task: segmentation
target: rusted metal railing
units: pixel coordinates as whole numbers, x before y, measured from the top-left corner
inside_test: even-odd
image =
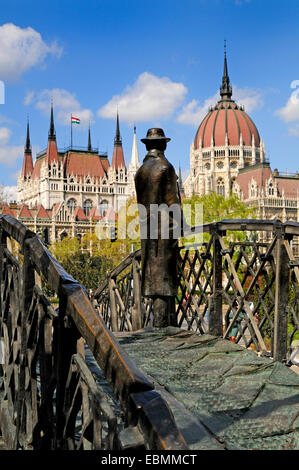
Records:
[[[282,223],[276,220],[225,220],[194,228],[193,233],[203,232],[208,240],[201,244],[181,247],[178,261],[179,281],[179,288],[176,300],[176,312],[178,325],[182,328],[229,338],[234,330],[238,329],[234,336],[237,343],[282,362],[288,362],[292,351],[293,340],[299,333],[299,260],[294,257],[292,245],[298,244],[299,224],[292,222]],[[113,331],[131,331],[151,324],[153,314],[151,300],[142,298],[140,286],[140,251],[136,251],[125,259],[108,277],[94,293],[93,303],[99,315]],[[247,241],[233,241],[232,233],[242,232],[247,234]],[[264,243],[258,241],[262,233],[270,235],[271,241]],[[238,305],[237,311],[233,307],[236,300]]]
[[[64,270],[45,247],[38,236],[11,216],[0,216],[0,273],[1,279],[0,316],[0,336],[2,357],[0,368],[0,429],[7,449],[118,449],[129,448],[162,449],[187,449],[186,444],[176,425],[171,412],[161,395],[154,390],[154,386],[122,349],[100,315],[96,313],[84,288]],[[82,342],[88,347],[111,388],[111,394],[100,388],[86,364]],[[55,311],[39,287],[39,279],[42,274],[50,288],[55,291],[59,299],[59,308]],[[20,245],[15,257],[10,249],[12,239]],[[121,412],[118,417],[110,401],[117,403]],[[126,322],[126,305],[124,305],[122,323]],[[133,328],[141,326],[133,318],[131,322]],[[108,288],[113,292],[114,286],[111,281]],[[140,299],[134,295],[135,305]]]

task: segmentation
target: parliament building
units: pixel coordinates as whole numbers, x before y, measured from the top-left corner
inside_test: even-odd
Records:
[[[265,145],[254,122],[245,111],[244,107],[239,105],[232,99],[233,93],[228,73],[227,58],[225,53],[224,62],[224,69],[219,101],[209,111],[200,124],[190,148],[190,172],[184,184],[184,189],[186,197],[194,195],[203,195],[213,191],[226,197],[233,192],[248,205],[252,205],[257,208],[257,218],[266,219],[278,219],[282,221],[299,221],[299,173],[293,174],[283,174],[276,169],[272,170],[270,164],[266,157]]]
[[[18,199],[17,204],[5,204],[2,208],[2,213],[11,215],[20,220],[31,229],[40,234],[44,241],[48,243],[60,240],[67,236],[80,238],[89,232],[93,232],[97,224],[101,223],[108,227],[114,225],[120,207],[125,204],[127,200],[135,195],[134,176],[140,166],[135,127],[134,132],[131,161],[127,169],[125,162],[119,125],[119,116],[117,115],[112,161],[110,165],[107,154],[99,152],[91,143],[90,128],[88,134],[88,144],[86,148],[71,147],[61,150],[57,146],[54,119],[53,106],[51,106],[50,126],[48,136],[47,148],[36,155],[35,163],[33,162],[29,131],[29,123],[27,123],[27,133],[22,170],[18,178]]]

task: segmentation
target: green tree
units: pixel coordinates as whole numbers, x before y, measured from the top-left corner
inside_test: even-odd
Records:
[[[192,226],[194,223],[196,216],[196,207],[202,206],[202,219],[199,224],[206,224],[223,220],[224,219],[249,219],[256,218],[256,207],[249,207],[233,193],[227,198],[214,192],[210,193],[202,196],[194,196],[187,199],[183,199],[182,204],[183,210],[185,214],[191,214],[191,220],[186,221]],[[227,235],[233,240],[244,240],[247,235],[243,232],[228,232]],[[204,239],[210,237],[205,235]],[[196,220],[196,226],[199,223]]]

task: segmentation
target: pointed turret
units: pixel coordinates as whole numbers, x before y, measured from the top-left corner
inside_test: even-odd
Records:
[[[51,109],[50,126],[48,136],[49,139],[55,139],[56,141],[56,136],[54,124],[54,119],[53,106],[53,102],[51,102]]]
[[[29,118],[27,121],[27,130],[26,139],[25,150],[24,148],[25,153],[30,153],[30,154],[32,153],[30,141],[29,123]]]
[[[230,84],[230,79],[229,79],[227,62],[226,51],[226,44],[225,42],[224,59],[224,70],[222,80],[222,84],[220,89],[220,93],[222,100],[231,100],[232,94],[232,88]]]
[[[32,175],[33,169],[32,151],[30,142],[29,123],[29,118],[27,121],[27,130],[26,141],[24,149],[24,157],[22,171],[22,176],[24,179],[27,178]]]
[[[116,132],[114,140],[114,147],[112,161],[112,166],[116,171],[120,167],[121,167],[125,168],[124,155],[123,156],[122,140],[120,135],[119,122],[119,116],[117,111],[117,113]]]
[[[132,148],[131,161],[130,160],[129,170],[136,172],[140,166],[139,154],[138,149],[136,133],[136,126],[134,126],[134,131]]]
[[[183,182],[182,177],[181,168],[179,165],[179,171],[178,182],[178,186],[181,197],[184,197],[185,196]]]
[[[116,135],[115,133],[114,143],[120,145],[122,144],[122,140],[120,135],[119,122],[119,115],[117,111],[117,115],[116,130]]]
[[[89,125],[88,136],[88,151],[92,151],[91,138],[90,130],[90,126]]]
[[[53,104],[51,101],[51,103],[50,126],[48,135],[48,139],[47,152],[46,157],[49,168],[54,162],[58,164],[59,163],[58,156],[56,138],[56,131],[55,133],[54,119]]]

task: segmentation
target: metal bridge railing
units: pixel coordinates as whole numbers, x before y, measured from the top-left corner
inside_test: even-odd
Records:
[[[293,340],[299,336],[299,260],[295,258],[292,246],[298,245],[299,224],[292,222],[283,223],[275,220],[224,220],[219,222],[205,225],[193,229],[193,233],[203,232],[209,240],[199,245],[181,247],[178,261],[179,287],[176,299],[176,316],[178,326],[201,334],[208,333],[228,339],[234,330],[235,341],[243,346],[272,357],[276,360],[288,363],[292,352]],[[94,293],[93,304],[99,315],[113,331],[130,331],[150,325],[153,314],[151,300],[141,297],[140,250],[129,256],[116,268],[110,274]],[[232,233],[239,232],[253,233],[252,241],[233,241]],[[262,232],[271,236],[270,243],[262,243],[257,241]],[[239,308],[234,309],[235,300]]]
[[[155,391],[153,385],[121,348],[114,336],[108,329],[101,316],[97,315],[84,288],[63,269],[41,242],[40,238],[11,216],[0,216],[0,279],[1,283],[0,312],[0,336],[2,357],[0,368],[0,428],[6,448],[43,450],[50,449],[118,449],[139,447],[147,449],[188,449],[184,439],[177,428],[172,414],[160,394]],[[113,398],[122,411],[123,419],[120,423],[111,404],[111,397],[97,385],[85,362],[82,341],[87,345],[111,387]],[[50,288],[56,292],[59,298],[59,308],[55,312],[39,286],[39,278],[42,274]],[[19,244],[18,256],[13,256],[12,239]]]

